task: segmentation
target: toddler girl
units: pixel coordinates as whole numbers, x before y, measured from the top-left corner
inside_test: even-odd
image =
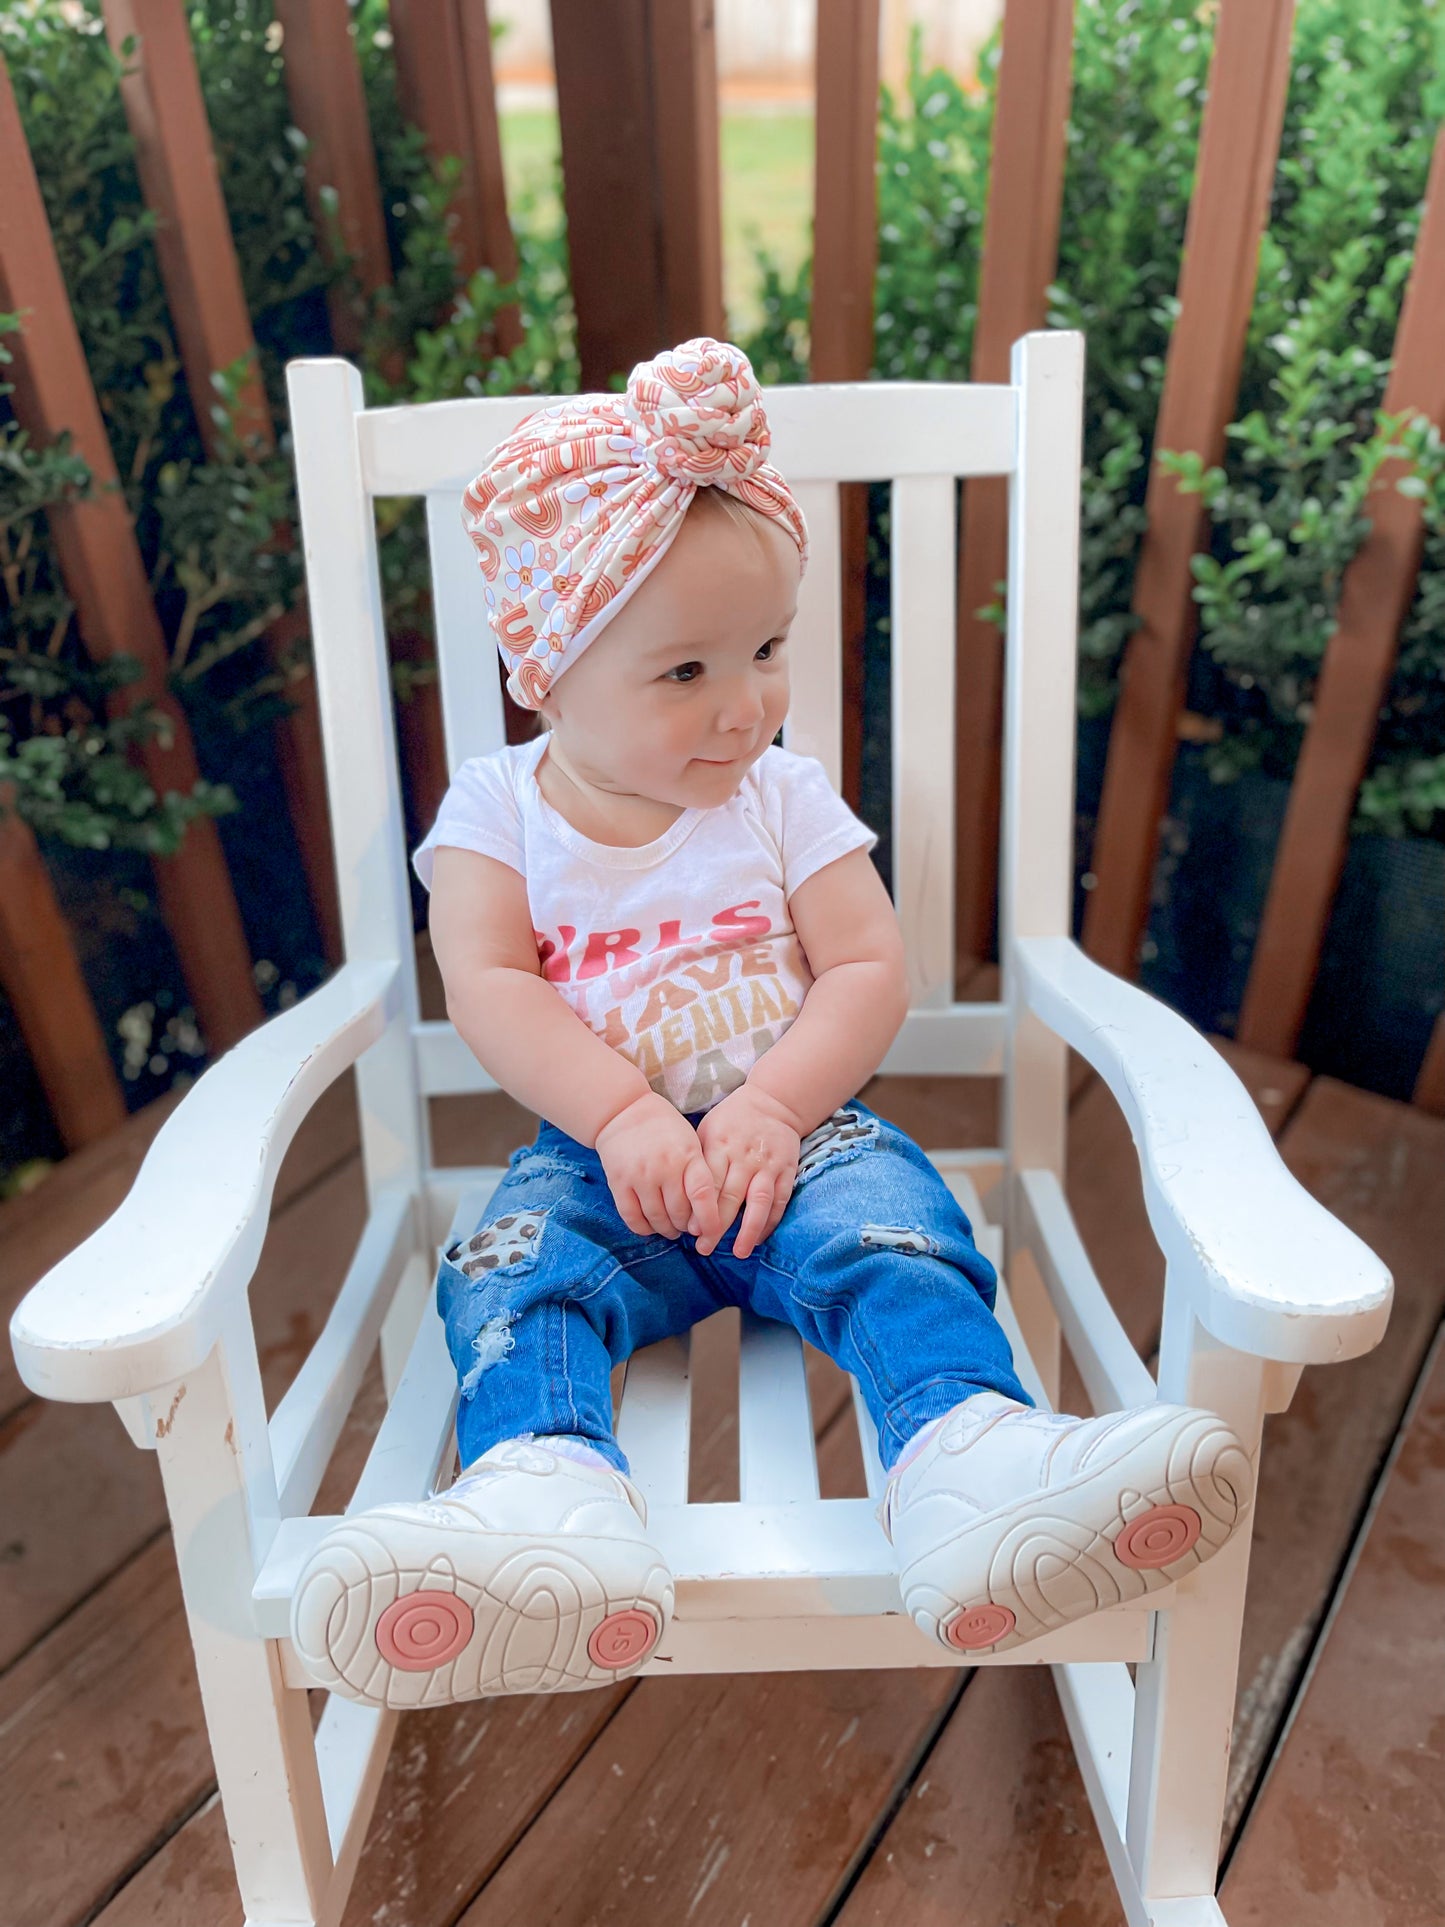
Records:
[[[334,1528],[307,1566],[295,1596],[294,1642],[317,1683],[377,1705],[597,1686],[634,1671],[655,1647],[673,1611],[672,1580],[612,1429],[610,1370],[631,1353],[730,1305],[790,1324],[859,1380],[890,1476],[882,1510],[907,1610],[925,1635],[958,1649],[1001,1650],[1186,1573],[1224,1544],[1250,1504],[1251,1466],[1235,1436],[1213,1414],[1158,1404],[1089,1421],[1032,1410],[992,1308],[996,1280],[954,1198],[918,1146],[854,1096],[878,1068],[907,1011],[899,925],[868,853],[876,839],[831,789],[819,763],[774,746],[790,701],[787,639],[808,550],[805,524],[782,476],[767,463],[769,434],[751,367],[736,347],[701,338],[634,370],[625,396],[588,395],[536,413],[496,451],[463,500],[512,694],[547,725],[533,741],[464,764],[414,862],[431,893],[431,934],[455,1027],[498,1083],[545,1119],[532,1147],[516,1152],[476,1231],[444,1254],[438,1297],[459,1379],[459,1480],[433,1501],[378,1508]]]

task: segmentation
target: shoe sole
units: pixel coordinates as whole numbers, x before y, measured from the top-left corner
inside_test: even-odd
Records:
[[[435,1527],[374,1513],[330,1532],[302,1574],[292,1606],[292,1641],[313,1682],[357,1701],[386,1708],[431,1707],[484,1697],[579,1690],[607,1685],[636,1671],[655,1648],[673,1612],[673,1580],[653,1548],[624,1540],[568,1534],[565,1539],[539,1539],[487,1531],[448,1533],[444,1551]]]
[[[1237,1438],[1221,1421],[1206,1414],[1191,1414],[1184,1423],[1162,1414],[1159,1427],[1101,1466],[1087,1469],[1065,1485],[1029,1495],[1017,1504],[979,1519],[904,1567],[900,1576],[905,1608],[925,1633],[955,1651],[1002,1653],[1108,1607],[1143,1597],[1194,1570],[1220,1550],[1249,1511],[1253,1492],[1253,1467]]]

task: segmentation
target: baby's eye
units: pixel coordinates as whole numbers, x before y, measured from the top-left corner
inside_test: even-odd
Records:
[[[686,684],[696,680],[703,672],[703,665],[699,662],[693,661],[678,666],[665,673],[664,680],[671,680],[677,683]]]
[[[755,659],[764,662],[772,660],[782,648],[785,638],[779,637],[768,640],[756,653]]]

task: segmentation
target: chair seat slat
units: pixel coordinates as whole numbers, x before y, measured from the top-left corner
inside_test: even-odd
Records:
[[[681,1506],[687,1503],[691,1416],[690,1365],[691,1333],[642,1348],[628,1360],[616,1433],[618,1442],[630,1463],[633,1478],[651,1506]]]
[[[791,1327],[743,1313],[739,1365],[739,1490],[744,1503],[780,1503],[818,1499],[819,1490],[814,1433],[802,1341]]]

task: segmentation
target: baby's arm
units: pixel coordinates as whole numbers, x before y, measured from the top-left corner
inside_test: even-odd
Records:
[[[789,900],[792,919],[815,979],[793,1024],[754,1066],[744,1085],[709,1112],[698,1129],[718,1189],[722,1230],[745,1207],[733,1251],[745,1258],[780,1221],[795,1178],[799,1140],[857,1092],[877,1069],[907,1014],[909,996],[901,933],[892,903],[866,852],[860,848],[826,866],[804,882]]]
[[[621,1217],[639,1235],[675,1236],[690,1228],[711,1236],[716,1230],[716,1191],[693,1129],[672,1105],[652,1091],[639,1069],[598,1038],[542,977],[524,879],[506,864],[476,852],[442,845],[435,853],[430,914],[431,938],[446,992],[448,1016],[477,1059],[503,1089],[580,1142],[598,1149]]]

